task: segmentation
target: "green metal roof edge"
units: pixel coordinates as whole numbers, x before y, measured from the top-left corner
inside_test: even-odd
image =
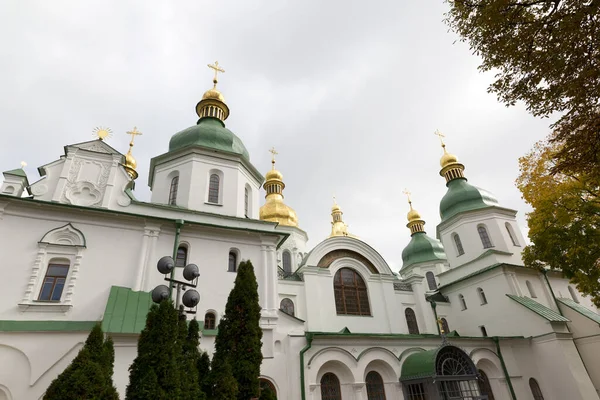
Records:
[[[506,296],[520,304],[535,313],[542,317],[551,322],[570,322],[570,320],[551,309],[539,303],[534,300],[527,297],[522,297],[510,294],[506,294]]]
[[[180,148],[173,151],[169,151],[160,155],[151,158],[150,163],[148,182],[148,184],[152,189],[154,176],[153,172],[156,165],[157,161],[161,161],[168,156],[175,154],[188,152],[196,148],[206,150],[210,152],[219,152],[240,158],[242,164],[252,173],[259,183],[259,187],[264,183],[265,179],[264,175],[247,159],[238,153],[226,151],[227,150],[216,149],[200,145],[193,145]],[[175,159],[180,158],[177,155]]]
[[[27,175],[23,169],[24,168],[18,168],[13,170],[5,171],[2,173],[5,175],[10,175],[22,177],[26,179],[27,179]]]
[[[83,210],[127,216],[134,218],[148,219],[173,222],[181,218],[168,218],[120,211],[101,208],[97,208],[61,203],[50,202],[24,197],[16,197],[3,194],[0,194],[0,198],[4,198],[12,200],[21,201],[26,203],[43,204],[53,206]],[[286,241],[290,234],[280,231],[269,231],[257,229],[226,226],[186,220],[184,222],[187,224],[217,228],[222,229],[242,231],[269,234],[278,235],[285,238],[279,242],[277,249]],[[180,208],[170,208],[175,211],[185,211],[193,214],[210,216],[247,222],[249,219],[221,215]],[[275,225],[271,222],[251,219],[252,223],[257,223]],[[164,206],[151,203],[140,202],[136,200],[135,202],[143,205],[154,206]]]
[[[456,266],[454,269],[461,267],[466,266],[486,257],[489,255],[493,254],[506,255],[512,255],[513,253],[508,252],[491,248],[485,251],[481,254],[475,258],[462,264]],[[449,271],[445,271],[437,275],[441,275],[446,273]]]
[[[139,291],[134,291],[130,288],[119,286],[112,286],[110,292],[105,309],[104,316],[102,322],[102,328],[104,332],[109,333],[134,334],[140,333],[145,326],[146,318],[148,312],[153,303],[149,292]]]
[[[202,328],[200,331],[202,332],[202,336],[217,336],[218,334],[218,327],[214,329],[206,329]]]
[[[5,332],[86,332],[91,331],[95,325],[99,323],[99,321],[58,321],[54,320],[46,321],[34,320],[30,321],[0,320],[0,331]]]
[[[404,339],[439,339],[442,337],[437,334],[402,334],[380,333],[353,333],[331,332],[323,332],[315,331],[317,332],[306,331],[305,334],[307,335],[336,338],[334,337],[375,338]],[[452,339],[491,339],[494,337],[468,336],[453,336]],[[525,336],[498,336],[499,339],[523,339]]]
[[[473,277],[487,272],[502,266],[508,266],[512,264],[497,263],[489,266],[482,269],[469,274],[454,281],[448,283],[437,288],[437,291],[441,291],[439,290],[446,288],[455,284],[469,279]]]
[[[557,301],[561,303],[582,315],[599,324],[600,324],[600,315],[594,312],[586,307],[579,304],[570,299],[566,298],[556,298]]]
[[[295,320],[302,323],[305,323],[306,321],[299,318],[293,315],[291,315],[280,309],[279,308],[279,313]]]

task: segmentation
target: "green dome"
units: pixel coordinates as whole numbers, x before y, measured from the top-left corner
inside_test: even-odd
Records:
[[[447,259],[445,253],[444,248],[441,242],[428,236],[425,232],[417,232],[412,235],[411,240],[402,253],[403,266],[402,266],[401,271],[406,269],[410,266],[418,263],[430,261],[445,260]]]
[[[174,151],[186,147],[200,146],[205,148],[238,154],[249,161],[249,154],[243,143],[234,133],[227,129],[222,121],[216,118],[210,117],[205,117],[200,119],[196,125],[188,128],[173,135],[169,143],[169,151]]]
[[[498,205],[498,200],[490,193],[482,189],[469,184],[465,178],[459,178],[448,182],[447,186],[448,190],[440,202],[440,214],[442,221],[446,220],[459,213],[466,211],[475,210]]]

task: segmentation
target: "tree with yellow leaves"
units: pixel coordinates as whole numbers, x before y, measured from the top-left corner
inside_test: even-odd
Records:
[[[540,269],[547,267],[560,271],[575,284],[580,292],[591,296],[596,305],[600,306],[600,178],[596,173],[585,173],[571,174],[555,172],[557,159],[556,155],[563,151],[562,144],[555,141],[541,141],[535,144],[531,152],[520,159],[520,174],[516,183],[522,194],[524,200],[532,206],[533,211],[528,214],[529,237],[532,243],[524,249],[524,261],[527,266]]]

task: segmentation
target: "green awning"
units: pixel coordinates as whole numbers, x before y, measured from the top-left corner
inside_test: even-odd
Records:
[[[112,286],[105,310],[102,325],[103,331],[107,333],[139,334],[145,326],[146,318],[148,312],[152,304],[150,292],[134,291],[129,288],[116,286]]]
[[[405,380],[421,378],[432,377],[436,375],[435,364],[437,355],[439,348],[430,350],[422,351],[409,355],[403,363],[401,373],[401,380]]]

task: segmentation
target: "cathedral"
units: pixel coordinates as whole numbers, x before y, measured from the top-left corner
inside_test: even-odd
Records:
[[[140,132],[133,128],[128,152],[123,154],[105,142],[109,131],[99,128],[96,140],[64,146],[64,153],[38,168],[40,178],[27,176],[23,169],[6,170],[0,191],[0,253],[3,259],[0,310],[0,400],[41,400],[47,387],[75,357],[93,326],[98,322],[115,343],[114,383],[123,399],[129,375],[154,288],[165,283],[165,276],[157,271],[157,261],[166,255],[174,258],[176,279],[181,281],[185,265],[198,264],[201,276],[196,285],[201,299],[188,315],[201,321],[201,349],[212,355],[219,324],[241,260],[252,260],[257,278],[261,309],[262,351],[261,382],[274,390],[279,400],[462,400],[599,400],[600,381],[600,315],[597,308],[558,272],[524,268],[521,253],[526,241],[516,222],[517,211],[502,206],[494,195],[469,183],[464,165],[442,145],[439,182],[448,188],[439,205],[441,223],[432,229],[408,198],[406,234],[412,237],[402,252],[402,268],[395,272],[375,248],[349,232],[340,204],[331,206],[331,235],[311,247],[292,204],[300,199],[284,199],[285,182],[273,154],[272,169],[264,174],[254,166],[242,140],[224,125],[231,111],[217,85],[216,62],[214,84],[196,105],[197,123],[171,136],[167,152],[153,157],[149,166],[150,201],[137,200],[135,193],[139,168],[134,157],[134,140]],[[190,288],[182,284],[173,295],[178,301]]]

